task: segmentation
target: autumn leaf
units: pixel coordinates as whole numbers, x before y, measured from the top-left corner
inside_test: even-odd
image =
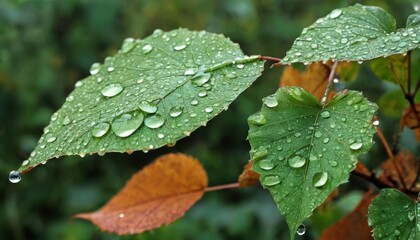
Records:
[[[330,72],[329,66],[318,62],[308,65],[304,73],[302,73],[296,69],[291,66],[287,66],[284,70],[280,80],[280,87],[291,86],[299,86],[303,88],[307,91],[314,95],[320,101],[324,93],[327,84],[327,80]],[[330,91],[328,98],[329,99],[336,94],[334,93],[336,92]]]
[[[419,143],[420,141],[420,122],[418,122],[418,119],[420,119],[420,113],[419,115],[420,109],[420,104],[416,104],[415,109],[416,109],[416,113],[413,112],[412,108],[406,108],[403,113],[403,117],[402,117],[400,125],[400,129],[403,129],[404,126],[406,126],[412,129],[414,132],[416,136],[416,139]],[[416,115],[417,113],[417,117]]]
[[[202,167],[198,160],[190,156],[182,154],[167,154],[160,157],[153,163],[138,172],[129,180],[121,191],[116,195],[103,207],[97,211],[92,213],[84,213],[75,215],[75,217],[91,221],[102,230],[107,232],[111,232],[121,235],[140,233],[144,231],[153,229],[172,222],[183,216],[186,211],[197,201],[201,198],[208,183],[206,172]]]
[[[414,154],[408,151],[402,151],[392,159],[389,159],[382,164],[382,172],[379,178],[382,181],[387,183],[392,186],[396,186],[401,187],[406,186],[411,187],[417,180],[418,175],[417,174],[420,168],[420,162],[415,158]],[[401,172],[402,177],[404,182],[404,184],[399,179],[397,170],[394,168],[397,166]]]
[[[251,170],[253,162],[251,159],[244,167],[244,169],[242,173],[239,177],[238,180],[240,187],[246,187],[254,185],[258,183],[259,183],[259,181],[260,175],[254,171]]]
[[[371,234],[371,229],[368,224],[367,219],[368,208],[371,202],[375,197],[376,195],[370,191],[365,194],[360,202],[352,212],[342,219],[335,224],[324,230],[321,236],[320,240],[334,240],[338,239],[343,240],[351,240],[355,239],[362,240],[368,240],[372,239]]]

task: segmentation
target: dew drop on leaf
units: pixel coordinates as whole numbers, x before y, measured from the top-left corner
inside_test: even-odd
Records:
[[[141,101],[139,105],[139,109],[146,113],[155,113],[157,110],[157,105],[153,103],[146,101]]]
[[[276,185],[280,183],[280,179],[279,176],[275,175],[267,175],[269,176],[265,176],[262,180],[262,184],[265,186],[272,186]]]
[[[301,236],[305,234],[306,230],[306,228],[304,224],[301,224],[297,229],[297,234]]]
[[[47,135],[46,137],[46,141],[49,143],[50,143],[54,142],[57,138],[55,136],[51,135]]]
[[[324,186],[328,179],[328,173],[326,172],[319,172],[314,174],[312,181],[314,187],[320,187]]]
[[[176,45],[174,48],[174,50],[179,51],[184,49],[188,46],[184,44],[179,44],[181,45]]]
[[[144,54],[148,54],[149,53],[153,50],[153,46],[149,44],[147,44],[142,47],[142,51]]]
[[[19,172],[15,170],[14,170],[10,172],[9,175],[9,181],[12,183],[17,183],[21,181],[21,176]]]
[[[263,159],[258,162],[259,167],[264,170],[269,170],[273,169],[275,165],[274,164],[272,160],[268,159]]]
[[[126,38],[123,43],[121,50],[123,53],[127,53],[134,49],[134,48],[136,44],[133,38]]]
[[[181,106],[175,106],[177,107],[172,107],[169,112],[169,115],[172,117],[177,117],[181,115],[183,111],[183,107]]]
[[[352,150],[356,150],[360,149],[363,145],[363,144],[359,142],[354,142],[356,143],[351,144],[350,147]]]
[[[257,149],[257,150],[252,153],[252,156],[253,160],[256,160],[264,158],[268,153],[268,151],[265,147],[261,146],[261,147]]]
[[[264,99],[263,101],[266,106],[270,108],[274,108],[274,107],[278,106],[278,102],[275,95],[270,95],[272,96],[269,96],[265,98]]]
[[[260,112],[255,114],[254,114],[249,117],[248,120],[249,123],[255,125],[262,125],[266,124],[267,121],[263,114]]]
[[[165,121],[163,117],[161,115],[157,114],[146,118],[144,121],[146,126],[149,128],[153,129],[161,127],[164,123]]]
[[[62,125],[67,125],[71,123],[71,119],[67,116],[62,120]]]
[[[211,74],[209,73],[205,73],[199,72],[191,78],[192,83],[196,86],[202,86],[210,80],[211,76]]]
[[[298,156],[294,156],[294,157],[289,159],[288,162],[290,167],[295,168],[299,168],[304,166],[306,162],[306,159],[303,157],[296,155]]]
[[[110,128],[110,124],[105,122],[100,122],[93,127],[91,132],[93,137],[98,137],[98,138],[103,136],[108,132]]]
[[[90,70],[89,71],[91,75],[95,75],[96,74],[100,71],[101,67],[101,64],[99,63],[93,63],[91,66]]]
[[[336,9],[332,11],[329,16],[330,16],[330,18],[334,19],[338,17],[342,14],[342,10],[340,9]]]
[[[123,91],[123,87],[120,84],[116,83],[114,84],[110,84],[101,89],[101,94],[106,97],[113,97],[117,95]]]
[[[144,117],[142,113],[141,112],[137,112],[133,114],[130,114],[126,113],[115,119],[114,120],[111,125],[112,130],[115,134],[116,135],[120,137],[127,137],[134,133],[134,131],[138,129],[141,125],[143,122]]]
[[[210,113],[213,112],[214,109],[211,107],[206,107],[205,110],[206,113]]]
[[[324,118],[329,118],[330,116],[330,112],[328,111],[324,111],[321,113],[321,117]]]

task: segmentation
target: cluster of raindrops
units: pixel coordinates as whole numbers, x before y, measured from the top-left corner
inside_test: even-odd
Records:
[[[417,48],[419,45],[420,37],[415,27],[410,26],[404,29],[394,32],[386,27],[377,19],[372,19],[373,15],[388,15],[385,11],[376,7],[367,7],[357,4],[348,8],[336,9],[326,16],[317,20],[314,24],[307,28],[303,29],[302,34],[296,40],[294,44],[283,59],[281,63],[288,64],[295,62],[302,62],[306,64],[316,61],[321,61],[325,62],[329,60],[348,61],[356,61],[360,64],[365,60],[397,54],[404,54],[408,51]],[[367,24],[359,19],[371,19],[372,24]]]

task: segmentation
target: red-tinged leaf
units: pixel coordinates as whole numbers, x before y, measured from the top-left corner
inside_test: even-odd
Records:
[[[394,157],[394,160],[390,159],[382,163],[382,167],[383,171],[379,177],[380,180],[387,183],[391,185],[395,185],[398,187],[403,187],[403,185],[410,187],[417,181],[418,173],[420,166],[420,162],[415,158],[414,154],[408,151],[402,151]],[[397,172],[396,167],[398,167],[401,173],[404,183],[402,184],[399,177]],[[419,190],[417,189],[411,189],[414,190]]]
[[[356,240],[368,240],[372,239],[371,234],[371,229],[368,224],[367,219],[367,214],[369,205],[376,195],[370,191],[365,194],[360,202],[352,212],[342,219],[322,232],[321,240]]]
[[[244,167],[244,169],[242,173],[239,177],[238,180],[240,187],[246,187],[254,185],[258,183],[259,183],[259,181],[260,175],[254,171],[251,170],[253,162],[251,159]]]
[[[414,132],[416,136],[416,139],[419,143],[420,141],[420,122],[418,122],[418,119],[420,119],[420,104],[416,104],[415,109],[416,109],[416,113],[414,113],[410,107],[405,109],[403,113],[403,116],[401,120],[400,126],[401,130],[404,126],[406,126],[412,129]],[[417,117],[416,115],[417,113]]]
[[[153,229],[172,222],[183,216],[186,211],[197,201],[201,198],[208,183],[207,176],[199,161],[190,156],[182,154],[168,154],[158,158],[151,164],[135,174],[126,184],[122,190],[116,195],[103,207],[96,212],[79,214],[74,217],[90,220],[102,230],[107,232],[111,232],[121,235],[140,233],[144,231]]]

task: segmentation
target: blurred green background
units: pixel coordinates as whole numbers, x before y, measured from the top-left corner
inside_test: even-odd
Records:
[[[396,0],[389,1],[285,0],[204,0],[188,1],[140,0],[136,1],[122,0],[55,0],[45,1],[1,0],[0,5],[0,207],[0,239],[190,239],[262,239],[287,239],[288,230],[270,195],[259,186],[208,193],[181,219],[171,225],[139,235],[122,237],[101,232],[91,223],[70,218],[77,213],[96,210],[121,188],[131,175],[156,157],[168,152],[184,152],[199,158],[208,172],[210,185],[214,185],[235,182],[249,158],[249,146],[246,140],[248,128],[246,118],[261,107],[261,98],[275,92],[282,68],[266,69],[262,77],[233,103],[229,109],[187,138],[179,141],[175,147],[152,151],[148,153],[120,154],[108,154],[104,156],[64,157],[37,168],[23,177],[19,184],[11,184],[8,180],[8,172],[17,168],[33,149],[51,116],[63,103],[66,97],[72,90],[76,81],[89,75],[89,66],[95,62],[102,62],[106,56],[114,54],[126,37],[144,38],[156,29],[169,30],[180,27],[221,33],[239,43],[246,54],[257,54],[282,57],[303,28],[336,8],[360,3],[381,6],[396,16],[399,27],[403,27],[407,16],[413,12],[413,2]],[[317,214],[306,223],[308,231],[301,239],[317,239],[322,229],[338,219],[354,207],[361,195],[360,181],[355,180],[355,184],[346,184],[343,189],[352,193],[339,199],[336,206],[326,208],[322,214]],[[372,72],[363,64],[359,79],[345,87],[363,90],[370,100],[376,100],[389,86],[373,80],[369,82],[365,78],[372,78]],[[398,129],[398,117],[384,120],[390,127],[384,130],[388,136]],[[382,146],[374,146],[371,158],[386,159]]]

